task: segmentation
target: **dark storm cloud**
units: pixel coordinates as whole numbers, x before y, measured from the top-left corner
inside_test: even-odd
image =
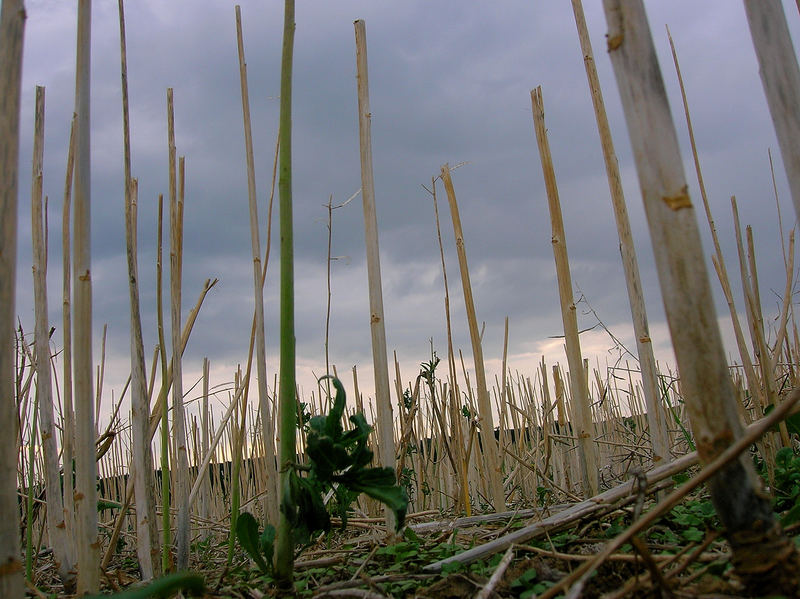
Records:
[[[479,320],[486,323],[485,353],[491,360],[501,355],[505,315],[512,324],[510,351],[532,370],[540,352],[560,344],[547,337],[561,333],[548,210],[531,113],[529,89],[541,84],[575,283],[607,325],[628,332],[628,305],[601,152],[572,14],[568,3],[419,1],[390,4],[352,1],[299,3],[295,53],[293,136],[298,354],[304,376],[324,371],[327,227],[325,202],[342,203],[360,188],[353,19],[364,18],[367,25],[374,164],[388,342],[404,363],[404,376],[428,355],[431,336],[441,355],[446,351],[442,279],[431,198],[425,189],[444,163],[465,164],[453,172]],[[252,314],[253,283],[243,136],[233,2],[158,2],[153,0],[126,4],[133,173],[139,180],[140,275],[146,346],[155,345],[155,270],[156,198],[168,192],[166,87],[174,87],[177,153],[186,156],[184,316],[195,301],[205,278],[220,278],[203,307],[186,354],[193,370],[207,354],[223,373],[245,361]],[[795,221],[741,5],[733,2],[648,3],[650,20],[685,159],[691,196],[701,206],[677,84],[664,26],[669,23],[678,48],[710,200],[732,274],[736,270],[729,196],[738,195],[742,222],[754,227],[765,304],[775,304],[769,289],[783,290],[782,262],[766,151],[773,148],[785,229]],[[95,2],[93,26],[93,238],[96,329],[109,322],[109,349],[120,372],[110,378],[124,381],[128,336],[122,193],[122,130],[116,2]],[[68,3],[28,2],[23,103],[20,231],[19,310],[24,322],[31,322],[29,203],[33,84],[47,86],[45,188],[51,199],[51,320],[60,324],[60,206],[74,88],[74,6]],[[366,389],[371,369],[361,197],[333,212],[332,275],[331,359],[343,372],[357,363]],[[266,216],[277,127],[282,12],[280,3],[243,2],[242,9],[255,147],[262,253],[266,243]],[[605,49],[605,21],[599,3],[585,3],[596,61],[619,158],[654,334],[666,335],[649,239],[615,83]],[[469,342],[447,198],[440,183],[437,189],[457,346],[468,350]],[[271,261],[265,289],[269,372],[277,370],[277,237],[274,230]],[[794,32],[799,27],[796,6],[786,4],[787,17]],[[595,325],[595,317],[580,310],[580,326]],[[701,219],[707,255],[712,247]]]

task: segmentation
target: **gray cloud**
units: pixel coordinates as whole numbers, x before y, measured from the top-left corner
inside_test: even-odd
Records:
[[[510,351],[533,372],[540,353],[561,330],[546,199],[530,109],[529,89],[542,84],[549,133],[561,197],[574,280],[606,323],[627,332],[628,305],[598,138],[571,11],[566,4],[511,2],[467,5],[450,1],[385,4],[353,1],[300,3],[297,14],[293,131],[298,355],[303,376],[324,371],[326,201],[343,202],[360,187],[353,26],[356,17],[367,20],[374,161],[388,338],[410,376],[427,354],[431,336],[442,355],[446,349],[442,281],[431,199],[424,189],[443,163],[468,163],[454,172],[479,320],[486,322],[485,352],[492,360],[502,354],[503,319],[508,314],[512,326]],[[130,2],[126,5],[134,176],[139,177],[140,260],[145,340],[150,349],[155,342],[155,253],[156,197],[167,192],[166,87],[174,87],[177,149],[186,159],[184,316],[207,278],[220,277],[200,315],[186,358],[196,371],[204,354],[229,370],[246,359],[253,299],[247,196],[233,2]],[[741,6],[720,0],[699,4],[687,0],[647,5],[685,158],[691,197],[700,203],[677,84],[663,25],[669,24],[678,47],[710,199],[732,274],[737,272],[728,197],[738,196],[743,223],[754,225],[765,308],[774,309],[772,289],[781,292],[784,278],[766,149],[773,148],[785,229],[795,221]],[[128,335],[122,196],[122,136],[116,3],[97,2],[93,22],[93,234],[96,329],[109,322],[109,350],[120,373],[109,374],[109,381],[123,381]],[[60,324],[60,207],[73,94],[74,8],[65,3],[28,2],[23,105],[18,308],[23,322],[32,322],[28,207],[34,83],[47,86],[45,189],[51,205],[51,319]],[[330,352],[341,373],[357,363],[367,390],[371,376],[362,211],[359,198],[333,214],[333,255],[350,257],[332,263],[333,299]],[[244,32],[253,119],[262,248],[266,242],[266,213],[277,124],[282,14],[278,3],[243,2]],[[586,3],[587,18],[623,176],[653,328],[664,336],[663,316],[645,222],[615,83],[605,51],[605,22],[598,3]],[[440,184],[438,195],[457,345],[470,353],[447,198]],[[266,286],[267,333],[271,374],[277,369],[277,204],[276,200],[271,264]],[[798,18],[794,5],[786,4],[787,18],[796,34]],[[581,314],[582,325],[594,325],[593,316]],[[701,220],[707,254],[712,246]]]

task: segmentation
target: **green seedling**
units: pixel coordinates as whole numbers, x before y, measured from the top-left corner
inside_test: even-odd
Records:
[[[518,596],[523,599],[534,598],[539,594],[548,589],[552,584],[550,581],[538,581],[538,574],[535,568],[530,568],[521,575],[512,581],[510,585],[512,591]]]
[[[403,524],[408,503],[407,496],[403,488],[397,485],[394,470],[388,467],[367,467],[373,458],[373,452],[367,447],[367,440],[372,428],[361,413],[349,417],[354,428],[345,431],[341,423],[346,403],[346,395],[343,385],[336,377],[325,376],[330,378],[336,390],[335,399],[330,414],[313,417],[309,422],[309,430],[307,442],[308,465],[294,464],[290,472],[288,488],[284,488],[283,493],[288,495],[285,505],[287,517],[292,524],[301,542],[308,539],[313,532],[330,530],[330,517],[322,498],[333,490],[342,526],[346,526],[348,509],[361,492],[382,502],[394,512],[399,530]]]
[[[272,561],[274,552],[275,528],[268,524],[262,533],[259,529],[259,525],[255,518],[248,512],[244,512],[239,515],[236,524],[236,535],[239,542],[264,575],[272,575]]]
[[[308,423],[307,453],[308,464],[288,464],[288,483],[284,488],[281,508],[292,528],[295,542],[304,545],[316,534],[329,531],[331,527],[331,516],[324,499],[331,495],[334,499],[335,512],[341,519],[343,529],[346,525],[348,512],[353,502],[363,493],[382,502],[395,513],[398,531],[403,525],[408,503],[406,491],[396,483],[394,470],[387,467],[367,467],[373,458],[373,453],[367,446],[367,440],[372,428],[361,413],[348,418],[354,427],[345,431],[341,423],[346,403],[346,393],[341,383],[336,377],[329,377],[337,391],[330,414],[312,417]],[[271,575],[275,536],[275,529],[269,524],[262,533],[252,515],[244,513],[239,516],[236,526],[236,535],[241,545],[264,574]]]

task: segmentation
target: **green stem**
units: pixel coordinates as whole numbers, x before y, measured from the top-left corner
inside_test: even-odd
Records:
[[[280,391],[279,395],[280,437],[280,495],[281,507],[277,532],[275,574],[280,584],[290,587],[293,577],[293,534],[286,513],[293,508],[288,492],[290,470],[287,466],[295,461],[295,435],[296,434],[294,304],[292,201],[291,170],[291,94],[293,45],[295,25],[294,18],[294,0],[285,0],[285,7],[282,58],[281,66],[279,195],[280,217],[280,308],[281,312],[280,333]]]

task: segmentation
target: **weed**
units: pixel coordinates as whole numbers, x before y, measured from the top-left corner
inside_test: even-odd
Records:
[[[345,390],[336,377],[322,377],[331,379],[337,393],[329,415],[315,416],[308,421],[308,435],[307,444],[308,464],[289,464],[288,484],[283,489],[282,509],[292,528],[296,543],[306,544],[315,533],[329,531],[331,527],[330,513],[325,504],[325,497],[334,497],[333,506],[342,523],[342,529],[346,526],[348,512],[352,503],[363,493],[384,503],[395,513],[398,530],[403,526],[408,500],[405,490],[396,484],[394,469],[366,466],[373,460],[373,453],[367,446],[368,435],[372,430],[361,413],[349,417],[354,429],[344,431],[341,422],[346,402]],[[241,545],[264,574],[272,575],[272,560],[274,551],[275,529],[269,524],[262,533],[255,519],[250,514],[244,513],[239,516],[236,526],[236,535]]]
[[[551,587],[553,583],[549,581],[538,581],[538,573],[535,568],[530,568],[510,583],[511,590],[519,597],[523,599],[535,598],[539,594]]]
[[[775,497],[775,508],[777,512],[782,514],[781,519],[781,525],[786,526],[800,520],[800,457],[792,448],[784,447],[777,452],[775,460],[775,480],[773,492]]]

